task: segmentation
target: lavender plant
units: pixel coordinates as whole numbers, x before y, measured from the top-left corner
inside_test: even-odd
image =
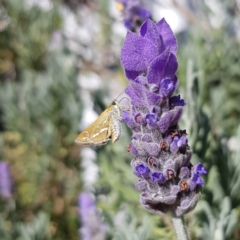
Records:
[[[0,161],[0,196],[4,198],[8,198],[12,196],[12,180],[10,174],[10,169],[8,164],[3,161]]]
[[[101,216],[95,204],[90,195],[90,194],[84,192],[79,195],[78,200],[79,209],[80,217],[82,225],[79,231],[81,236],[81,240],[104,240],[106,237],[107,230],[107,226],[101,221]]]
[[[176,75],[178,65],[176,54],[178,48],[176,39],[171,29],[165,20],[164,18],[156,24],[150,20],[146,20],[139,30],[139,34],[128,32],[121,53],[121,61],[125,74],[129,81],[129,84],[125,91],[131,99],[131,112],[123,112],[123,120],[132,130],[132,140],[127,150],[132,153],[134,157],[131,163],[135,174],[139,179],[136,185],[136,189],[141,191],[140,198],[140,202],[144,207],[152,212],[159,214],[171,214],[173,218],[177,218],[190,211],[195,207],[200,197],[203,183],[201,175],[207,173],[202,164],[198,162],[194,167],[190,161],[192,153],[188,142],[186,130],[180,130],[178,127],[178,122],[181,116],[185,102],[179,95],[172,96],[178,84],[178,79]]]

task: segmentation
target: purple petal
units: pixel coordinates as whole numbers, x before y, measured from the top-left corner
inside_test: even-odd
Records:
[[[133,85],[128,85],[126,89],[125,90],[126,93],[130,96],[133,101],[133,102],[137,102],[141,101],[141,97],[139,95],[132,86]]]
[[[136,123],[135,123],[130,115],[131,114],[127,111],[123,111],[122,114],[122,118],[121,122],[126,122],[129,127],[133,129],[133,128],[137,127]]]
[[[205,169],[203,165],[204,164],[198,163],[194,166],[194,173],[199,174],[207,174],[208,173]]]
[[[170,53],[169,56],[168,60],[165,66],[163,74],[163,77],[173,77],[175,74],[177,70],[178,66],[178,62],[176,56],[172,53]]]
[[[165,97],[169,97],[175,89],[175,85],[173,81],[172,82],[170,78],[165,78],[161,81],[160,88],[160,92],[159,92],[161,97],[163,98]]]
[[[163,133],[167,131],[171,124],[171,120],[173,113],[170,111],[165,113],[161,116],[161,118],[159,122],[159,127],[161,131],[162,133],[163,131]]]
[[[138,71],[130,70],[126,70],[125,68],[125,73],[126,77],[130,80],[134,80],[139,76],[139,72]]]
[[[164,182],[164,177],[162,173],[158,172],[153,172],[151,175],[151,177],[152,181],[162,183]]]
[[[125,111],[123,111],[122,114],[122,118],[121,122],[129,122],[131,119],[129,112]]]
[[[166,22],[164,18],[163,19],[159,21],[156,25],[159,33],[162,37],[165,48],[168,48],[172,53],[176,54],[178,48],[177,46],[177,42],[175,37],[170,27],[167,22]]]
[[[172,110],[175,110],[173,117],[171,120],[171,125],[173,125],[177,124],[177,123],[179,120],[181,116],[183,111],[182,107],[177,107],[174,109]]]
[[[133,154],[132,155],[136,156],[138,153],[137,149],[132,145],[134,144],[130,144],[129,147],[130,147],[129,151]]]
[[[169,52],[167,48],[165,51],[160,54],[160,55],[155,58],[154,59],[151,63],[148,70],[147,77],[149,83],[155,83],[158,87],[162,78],[162,74],[164,70],[169,54]]]
[[[171,144],[171,150],[174,154],[175,153],[177,152],[179,148],[178,145],[179,137],[177,136],[175,136],[172,143]]]
[[[156,123],[157,121],[157,117],[154,113],[150,113],[146,115],[146,119],[145,117],[147,123],[151,125]]]
[[[176,108],[162,114],[161,118],[159,122],[159,127],[161,131],[162,132],[166,132],[170,126],[175,125],[178,121],[181,116],[182,112],[181,106]]]
[[[199,175],[194,173],[191,179],[191,181],[197,185],[203,185],[204,183],[202,179]]]
[[[160,100],[161,96],[158,94],[153,92],[149,92],[145,94],[147,94],[147,101],[150,106],[156,105],[159,100]]]
[[[146,165],[142,164],[139,165],[135,167],[136,172],[137,172],[141,175],[145,177],[149,177],[150,171],[150,170]]]
[[[147,78],[149,83],[154,83],[158,86],[162,79],[166,78],[170,78],[170,79],[174,77],[178,67],[177,59],[176,56],[167,49],[163,52],[156,58],[152,61],[149,67],[149,72],[148,70]]]
[[[140,29],[140,35],[145,38],[149,39],[156,47],[158,50],[158,54],[163,51],[164,47],[162,40],[162,37],[161,39],[157,30],[156,25],[154,22],[149,19],[143,23],[143,24]]]
[[[132,71],[139,72],[139,74],[147,70],[147,68],[152,60],[158,55],[158,51],[156,47],[151,41],[146,38],[141,37],[134,33],[128,32],[126,39],[122,48],[121,55],[121,62],[124,69],[128,71]]]
[[[178,140],[177,145],[179,148],[184,146],[187,145],[188,141],[188,139],[184,136],[182,137],[181,137],[179,141]]]
[[[184,100],[180,98],[180,95],[176,96],[174,96],[170,98],[169,103],[171,109],[172,109],[176,106],[185,106],[186,104]]]

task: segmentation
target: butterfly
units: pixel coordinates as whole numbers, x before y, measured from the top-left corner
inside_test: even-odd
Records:
[[[121,134],[121,127],[122,113],[123,109],[122,107],[117,100],[114,100],[102,113],[92,124],[79,134],[75,140],[76,143],[80,145],[87,146],[93,145],[96,146],[103,145],[107,143],[111,138],[113,143],[115,143],[119,138]]]

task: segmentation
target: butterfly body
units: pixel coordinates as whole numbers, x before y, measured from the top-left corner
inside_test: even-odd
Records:
[[[96,145],[94,146],[102,145],[106,144],[111,138],[114,144],[119,138],[121,134],[121,124],[120,122],[122,118],[122,108],[120,104],[119,104],[117,100],[115,100],[112,104],[108,106],[104,112],[88,127],[82,132],[79,134],[75,140],[76,143],[85,146]]]

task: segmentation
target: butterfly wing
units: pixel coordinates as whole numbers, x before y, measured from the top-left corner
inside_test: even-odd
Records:
[[[87,146],[92,145],[103,145],[107,143],[110,139],[111,135],[111,131],[109,125],[109,119],[113,106],[111,105],[97,118],[98,119],[94,122],[82,132],[79,134],[75,140],[75,142],[81,145]]]

